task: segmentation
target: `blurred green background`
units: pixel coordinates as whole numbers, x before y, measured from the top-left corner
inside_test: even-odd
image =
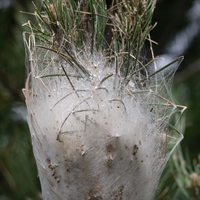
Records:
[[[184,139],[181,143],[182,151],[180,149],[176,154],[179,158],[179,163],[176,158],[170,161],[162,179],[164,183],[159,186],[158,191],[158,199],[175,199],[179,200],[192,199],[200,199],[200,180],[197,175],[197,184],[191,189],[192,180],[191,173],[194,172],[199,176],[200,157],[198,160],[198,155],[200,152],[200,129],[198,125],[200,124],[200,0],[158,0],[153,20],[153,23],[157,22],[157,26],[154,29],[151,34],[152,39],[159,43],[153,47],[155,55],[162,55],[167,61],[182,55],[186,57],[177,71],[174,81],[174,94],[178,103],[188,106],[187,112],[183,116],[186,120]],[[0,200],[34,200],[41,199],[39,180],[32,151],[30,136],[27,124],[25,120],[26,116],[26,111],[22,89],[24,86],[26,74],[25,63],[25,55],[22,32],[25,30],[22,26],[32,16],[20,13],[20,11],[32,12],[33,8],[31,1],[21,0],[0,0]],[[196,159],[195,163],[193,163],[193,159]]]

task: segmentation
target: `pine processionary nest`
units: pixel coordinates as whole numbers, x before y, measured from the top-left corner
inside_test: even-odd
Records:
[[[155,1],[117,1],[108,8],[104,1],[69,1],[44,2],[44,11],[35,13],[39,26],[37,27],[28,22],[27,24],[31,30],[29,37],[25,35],[24,39],[27,52],[29,74],[26,85],[25,93],[28,112],[28,121],[32,137],[33,147],[39,173],[44,199],[68,199],[72,200],[83,199],[122,199],[126,200],[133,199],[152,199],[154,192],[163,169],[172,151],[183,137],[176,129],[177,113],[181,114],[185,108],[174,103],[169,87],[174,71],[164,71],[169,66],[164,66],[160,70],[156,69],[155,58],[145,64],[140,60],[140,53],[146,39],[150,38],[149,33],[151,29],[150,20],[155,5]],[[182,58],[178,58],[171,63],[179,63]],[[150,66],[154,66],[154,70],[149,70]]]

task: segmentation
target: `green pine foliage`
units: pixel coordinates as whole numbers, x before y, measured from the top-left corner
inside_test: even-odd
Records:
[[[108,61],[116,60],[116,74],[120,73],[123,74],[126,84],[128,83],[133,76],[143,70],[145,71],[147,67],[150,63],[144,64],[140,61],[141,53],[146,39],[150,39],[149,33],[153,27],[151,21],[155,5],[155,1],[149,0],[145,2],[139,1],[111,1],[111,4],[106,4],[104,0],[76,1],[71,0],[67,1],[49,1],[45,0],[43,3],[43,10],[41,11],[35,5],[36,11],[34,14],[37,22],[36,25],[30,21],[24,25],[30,28],[29,34],[34,33],[36,38],[40,41],[40,45],[37,45],[37,48],[43,48],[59,54],[60,57],[67,61],[71,65],[76,67],[87,76],[89,76],[89,72],[87,70],[77,58],[73,51],[74,47],[79,49],[80,51],[88,51],[92,52],[100,49],[104,54]]]
[[[0,54],[0,200],[6,200],[39,199],[39,194],[40,188],[35,165],[27,123],[17,110],[25,110],[24,99],[22,89],[24,86],[25,76],[24,53],[24,49],[22,33],[23,29],[21,23],[26,20],[26,17],[22,15],[19,11],[24,8],[17,2],[16,2],[8,7],[1,7],[0,10]]]

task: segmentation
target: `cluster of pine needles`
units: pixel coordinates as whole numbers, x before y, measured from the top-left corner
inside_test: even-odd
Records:
[[[77,58],[73,50],[74,47],[79,50],[89,51],[92,53],[95,51],[101,51],[107,59],[108,62],[113,61],[116,63],[116,73],[123,77],[126,85],[133,77],[137,77],[138,83],[148,79],[147,67],[154,61],[152,60],[144,64],[140,60],[141,53],[145,42],[147,40],[151,41],[149,33],[153,27],[151,24],[152,17],[155,6],[155,0],[149,0],[145,1],[137,0],[130,1],[124,0],[114,0],[110,1],[100,0],[84,0],[80,1],[68,0],[55,0],[53,1],[43,0],[43,9],[42,11],[34,5],[36,10],[34,14],[36,19],[36,24],[29,21],[26,25],[31,29],[30,34],[34,33],[37,40],[40,41],[37,47],[46,49],[56,53],[63,59],[72,66],[78,68],[86,76],[90,76],[90,72],[86,68]],[[145,78],[140,76],[142,70]]]

